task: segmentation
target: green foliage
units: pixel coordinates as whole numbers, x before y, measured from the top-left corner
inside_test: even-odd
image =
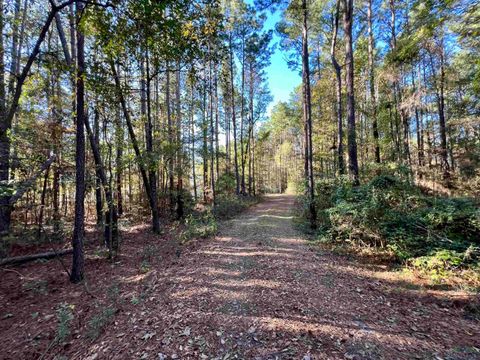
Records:
[[[38,280],[34,280],[28,281],[23,284],[23,288],[28,291],[32,291],[37,294],[45,295],[48,294],[48,282],[45,280],[40,280],[42,279]]]
[[[104,329],[110,322],[117,310],[113,307],[110,306],[103,309],[96,315],[91,318],[87,325],[87,337],[92,341],[98,338]]]
[[[74,306],[66,303],[62,303],[57,309],[57,317],[58,325],[57,329],[56,340],[60,343],[64,342],[67,339],[71,332],[70,329],[70,323],[74,318],[72,310]]]
[[[143,260],[140,265],[140,271],[141,273],[145,273],[149,272],[151,267],[149,262],[145,260]]]
[[[181,234],[181,238],[182,242],[186,242],[192,239],[199,238],[203,239],[213,235],[217,232],[217,222],[212,212],[208,210],[205,211],[193,213],[186,216],[185,221],[185,228]]]
[[[217,195],[215,207],[207,208],[203,211],[193,211],[185,217],[184,224],[184,228],[180,236],[182,242],[186,242],[192,239],[204,239],[216,234],[218,227],[218,220],[223,219],[228,219],[245,210],[259,201],[259,197],[247,196],[239,196],[228,194],[228,189],[226,195],[225,193]],[[228,185],[223,189],[228,188],[230,181],[230,176],[223,176],[218,180]]]
[[[216,204],[213,210],[213,214],[215,218],[222,219],[227,219],[243,211],[258,202],[258,197],[250,196],[223,195],[216,198]]]
[[[121,300],[120,295],[120,291],[118,283],[113,283],[107,290],[107,296],[108,304],[99,305],[102,307],[100,311],[89,320],[87,326],[87,337],[92,341],[98,338],[102,332],[108,325],[111,321],[113,317],[117,312],[120,305]]]
[[[224,173],[217,179],[216,184],[216,188],[217,194],[234,194],[235,190],[236,184],[235,176],[231,173]]]
[[[320,226],[319,236],[320,240],[338,243],[349,243],[357,246],[379,248],[392,253],[397,261],[406,262],[414,267],[430,271],[451,270],[475,266],[480,262],[480,218],[478,205],[472,199],[458,198],[443,198],[424,195],[416,186],[387,172],[376,176],[364,185],[355,187],[345,178],[323,180],[317,183],[317,196],[318,222]]]

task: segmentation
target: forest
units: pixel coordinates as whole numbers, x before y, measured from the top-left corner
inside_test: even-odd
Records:
[[[0,359],[474,359],[480,356],[480,4],[467,0],[0,0],[0,335]]]

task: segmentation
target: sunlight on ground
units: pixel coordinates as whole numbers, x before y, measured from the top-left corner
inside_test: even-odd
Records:
[[[150,273],[143,273],[145,274],[140,274],[128,277],[123,278],[122,281],[125,283],[136,283],[141,281],[145,279],[149,274]]]
[[[241,257],[262,256],[268,256],[283,257],[287,258],[292,256],[288,254],[283,254],[279,252],[271,251],[265,251],[257,250],[250,252],[236,252],[236,253],[221,251],[213,251],[205,250],[200,252],[201,253],[208,255],[215,255],[226,256]]]

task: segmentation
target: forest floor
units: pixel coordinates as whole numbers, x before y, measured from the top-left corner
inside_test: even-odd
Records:
[[[144,228],[135,228],[125,237],[119,264],[111,264],[91,256],[87,258],[88,287],[69,285],[65,275],[52,272],[50,262],[25,265],[3,273],[0,287],[0,359],[11,359],[98,359],[412,359],[480,359],[480,321],[468,317],[464,307],[473,298],[464,292],[431,290],[414,280],[408,280],[382,266],[363,264],[357,260],[331,253],[308,243],[293,223],[294,196],[267,196],[264,201],[231,220],[223,222],[216,238],[199,241],[180,249],[173,239],[165,239],[164,247],[154,247],[158,240]],[[18,274],[22,274],[22,279],[44,277],[44,291],[19,285]],[[70,305],[72,315],[62,322],[57,309],[62,302]],[[62,342],[58,341],[60,323],[66,323],[70,333]]]

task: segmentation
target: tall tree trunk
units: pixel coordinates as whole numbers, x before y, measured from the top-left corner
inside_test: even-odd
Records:
[[[202,153],[203,161],[203,194],[204,202],[208,201],[207,200],[208,184],[208,128],[207,91],[206,75],[205,70],[206,72],[206,65],[204,71],[203,77],[204,75],[203,82],[203,90],[202,97],[203,95],[202,107],[203,117],[202,121],[203,143],[203,149]]]
[[[249,171],[248,180],[248,192],[251,196],[253,190],[252,189],[252,185],[253,180],[252,173],[252,151],[253,135],[254,101],[254,74],[253,61],[250,61],[249,66],[250,79],[249,80],[250,84],[249,85],[249,127],[247,149],[248,147],[248,167]]]
[[[355,185],[359,185],[359,175],[357,153],[357,149],[355,121],[355,110],[354,87],[354,67],[353,46],[352,33],[353,11],[353,0],[344,0],[344,26],[346,50],[346,79],[347,101],[347,128],[349,163],[349,172]]]
[[[85,146],[84,125],[86,116],[84,105],[84,65],[84,36],[81,28],[79,26],[76,31],[77,53],[77,67],[76,90],[76,117],[75,121],[76,131],[76,154],[75,158],[76,172],[75,212],[73,238],[72,240],[73,254],[72,268],[69,280],[73,283],[77,283],[83,280],[84,274],[84,251],[83,247],[84,237],[84,223],[85,211],[84,207],[85,187]],[[77,22],[82,14],[84,5],[81,1],[77,1],[76,6]]]
[[[236,185],[236,194],[239,195],[240,191],[240,184],[238,164],[237,145],[237,135],[236,116],[235,99],[234,78],[233,73],[234,69],[233,67],[234,63],[233,58],[233,43],[232,34],[230,34],[229,40],[230,62],[230,80],[231,104],[232,118],[233,130],[234,152],[234,162]]]
[[[111,259],[112,257],[113,259],[118,251],[118,216],[117,209],[114,202],[114,198],[111,183],[107,178],[105,167],[102,161],[99,145],[96,135],[92,130],[89,121],[86,116],[84,122],[93,155],[97,173],[100,180],[100,183],[103,187],[105,193],[105,197],[108,208],[108,210],[105,215],[105,222],[104,241],[105,245],[109,250]],[[94,122],[98,123],[98,117]],[[95,118],[99,115],[95,114]]]
[[[244,131],[245,101],[244,97],[245,85],[245,38],[242,34],[242,56],[241,65],[242,69],[241,72],[241,95],[240,93],[241,98],[240,119],[240,147],[241,169],[241,192],[243,195],[246,193],[245,184],[245,166],[243,136]]]
[[[375,90],[375,78],[374,59],[374,55],[375,45],[373,31],[373,23],[372,4],[373,0],[368,0],[367,14],[368,20],[368,52],[369,74],[369,85],[371,106],[372,126],[374,142],[375,163],[380,163],[380,154],[379,137],[377,115],[377,104]]]
[[[168,141],[171,147],[174,143],[173,125],[171,112],[170,89],[170,78],[169,61],[166,64],[166,91],[166,98],[165,96],[167,115],[167,123]],[[172,210],[174,206],[174,166],[175,150],[172,151],[172,147],[169,154],[168,165],[168,173],[169,195],[170,206]]]
[[[336,9],[333,26],[333,31],[331,47],[331,58],[332,64],[334,68],[336,77],[336,102],[337,110],[336,108],[337,122],[337,142],[338,144],[337,151],[338,171],[340,175],[345,174],[345,162],[344,158],[343,137],[343,118],[342,95],[342,84],[341,67],[338,62],[335,54],[339,23],[340,5],[341,0],[337,0]]]
[[[198,198],[196,179],[195,160],[195,134],[194,111],[194,101],[195,95],[193,79],[192,78],[191,88],[191,92],[190,113],[190,117],[191,139],[191,145],[192,167],[192,175],[194,195],[195,202],[197,202]]]
[[[417,149],[417,165],[418,167],[417,174],[420,179],[423,177],[422,167],[423,165],[423,123],[421,111],[419,112],[418,106],[416,104],[414,108],[415,116],[416,127]],[[412,63],[412,86],[415,93],[420,94],[420,90],[421,83],[415,84],[415,67]]]
[[[3,35],[4,31],[4,1],[0,0],[0,34],[3,34],[0,37],[0,186],[7,187],[9,179],[10,157],[10,137],[8,133],[10,126],[8,121],[6,112],[7,110],[5,87],[4,39]],[[0,196],[0,241],[7,236],[10,228],[11,208],[9,201],[9,196]]]
[[[211,164],[210,169],[210,177],[212,194],[213,204],[215,206],[215,172],[214,161],[215,163],[215,149],[214,147],[215,135],[214,119],[213,112],[214,104],[213,81],[213,68],[212,61],[210,58],[209,63],[209,106],[210,128],[210,160]],[[209,47],[209,53],[211,50],[209,45]]]
[[[176,78],[176,126],[177,130],[176,143],[176,147],[177,157],[176,162],[177,184],[176,208],[177,218],[182,218],[184,214],[183,197],[183,173],[182,134],[182,125],[181,102],[181,95],[180,91],[181,87],[181,83],[180,62],[177,63]]]
[[[123,157],[124,135],[123,126],[119,110],[117,110],[115,120],[115,127],[116,149],[116,193],[118,212],[118,216],[123,215],[123,203],[122,184],[123,172],[124,168],[123,161]]]
[[[95,177],[95,189],[96,207],[97,221],[97,225],[103,225],[103,205],[102,198],[101,181],[99,171],[99,167],[100,166],[96,165],[95,172],[96,176]],[[99,113],[97,108],[95,108],[94,113],[94,135],[93,133],[95,145],[99,149],[100,141],[100,136],[99,117]]]
[[[156,197],[153,197],[146,168],[143,162],[142,155],[136,137],[129,111],[128,112],[127,104],[122,89],[120,81],[114,62],[110,60],[110,69],[112,72],[114,78],[117,95],[123,111],[127,126],[127,128],[132,144],[141,176],[148,199],[152,215],[152,230],[156,233],[160,233],[160,220]]]
[[[218,66],[215,60],[214,69],[214,87],[215,109],[215,154],[216,174],[216,178],[218,181],[220,174],[219,176],[220,170],[219,171],[220,166],[219,155],[220,157],[219,148],[219,108],[218,85]]]
[[[14,7],[14,15],[12,27],[12,42],[10,58],[10,71],[8,89],[8,93],[10,97],[13,93],[15,85],[15,81],[18,75],[17,62],[18,50],[19,32],[20,10],[21,5],[20,0],[15,0]],[[3,12],[1,15],[3,16]]]
[[[156,177],[157,168],[156,163],[154,158],[153,147],[153,126],[151,112],[151,85],[150,69],[149,58],[149,53],[146,49],[145,55],[146,81],[146,103],[147,107],[146,120],[146,149],[148,160],[148,173],[150,189],[152,202],[152,206],[156,211],[158,217],[158,206],[157,183],[157,175]]]
[[[316,229],[316,213],[314,187],[313,160],[312,131],[311,106],[310,75],[309,63],[308,40],[308,12],[306,0],[302,0],[302,66],[303,100],[303,116],[305,131],[305,156],[306,162],[305,170],[307,189],[307,193],[309,204],[310,225],[312,229]]]
[[[448,154],[447,141],[446,128],[445,105],[444,89],[445,85],[445,67],[444,48],[443,39],[441,40],[440,59],[440,70],[439,79],[437,87],[437,104],[439,116],[440,140],[440,150],[441,164],[443,171],[443,179],[446,183],[447,186],[451,186],[450,179],[450,166],[448,160]]]

